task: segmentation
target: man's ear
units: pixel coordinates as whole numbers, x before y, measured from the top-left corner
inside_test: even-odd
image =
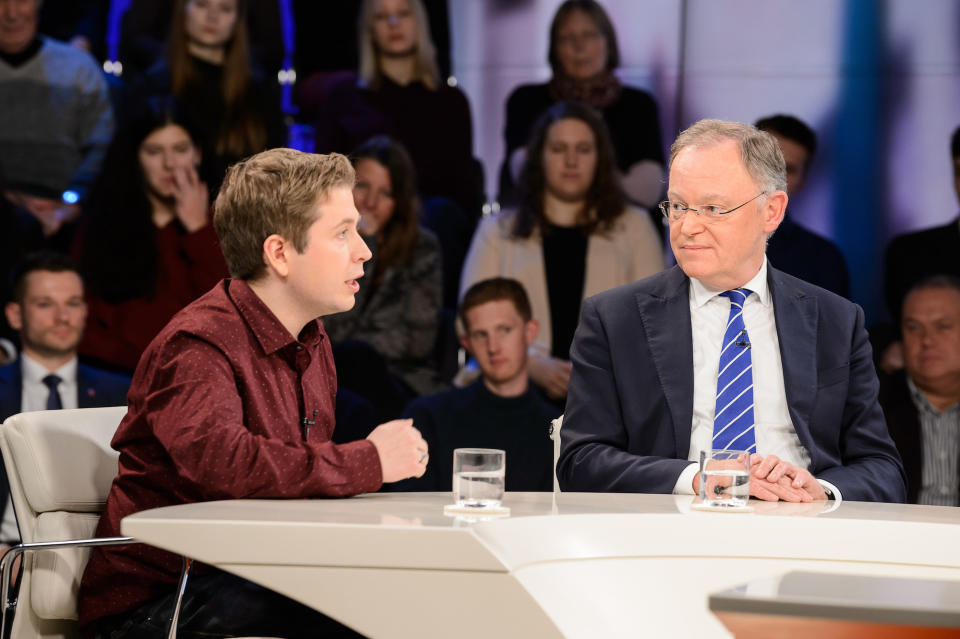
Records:
[[[532,319],[527,321],[524,328],[527,345],[528,346],[534,343],[539,333],[540,326],[537,320]]]
[[[277,234],[272,234],[265,239],[263,245],[263,258],[266,266],[280,277],[285,279],[289,274],[289,252],[295,249],[292,244]]]
[[[776,230],[784,218],[785,210],[787,206],[788,198],[787,193],[783,191],[778,190],[768,195],[763,209],[764,221],[764,233],[768,235]]]
[[[468,338],[465,336],[459,336],[459,341],[461,346],[473,357],[473,354]]]
[[[5,305],[5,315],[8,323],[12,329],[19,331],[23,329],[22,315],[21,313],[22,309],[20,304],[15,302],[10,302]]]

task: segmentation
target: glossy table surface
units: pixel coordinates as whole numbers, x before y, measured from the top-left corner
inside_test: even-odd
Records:
[[[547,637],[732,636],[708,609],[708,594],[755,579],[773,577],[791,570],[960,581],[960,509],[851,502],[799,504],[753,502],[753,514],[691,512],[691,496],[564,493],[507,493],[503,504],[512,508],[510,517],[489,518],[443,515],[450,493],[368,494],[350,499],[281,501],[247,500],[200,503],[143,511],[123,520],[123,534],[231,571],[306,603],[372,637],[525,636]]]

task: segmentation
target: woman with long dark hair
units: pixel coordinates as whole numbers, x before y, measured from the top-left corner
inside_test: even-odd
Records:
[[[135,97],[170,95],[192,112],[202,134],[200,140],[214,193],[228,166],[238,160],[265,149],[285,145],[286,133],[280,108],[280,97],[277,82],[271,82],[252,66],[246,20],[247,0],[175,0],[166,58],[148,71],[143,82],[134,88]]]
[[[461,281],[461,295],[475,282],[494,276],[511,277],[521,282],[529,294],[534,318],[541,326],[530,361],[531,378],[556,400],[565,396],[570,370],[569,353],[583,298],[655,273],[664,268],[664,257],[659,237],[646,212],[628,206],[620,184],[611,142],[603,120],[592,108],[576,102],[561,102],[551,106],[536,125],[530,138],[518,189],[520,202],[516,208],[482,220],[468,253]]]
[[[432,232],[419,226],[420,207],[413,164],[403,146],[388,137],[378,135],[360,146],[350,155],[357,173],[354,200],[361,217],[359,228],[374,255],[366,265],[354,308],[347,312],[324,318],[324,325],[334,345],[340,384],[369,399],[386,419],[397,418],[407,400],[416,395],[434,392],[443,387],[429,360],[434,348],[441,304],[442,271],[439,242]],[[394,379],[377,381],[374,371],[382,372],[383,367]],[[365,346],[371,347],[376,354],[361,354]],[[384,363],[379,365],[369,363],[379,357]]]
[[[170,100],[150,100],[128,119],[109,148],[101,175],[91,195],[89,207],[90,221],[81,231],[74,251],[86,281],[89,312],[80,354],[109,368],[132,372],[144,348],[175,313],[228,274],[210,218],[208,188],[199,176],[200,159],[199,134],[193,121]]]

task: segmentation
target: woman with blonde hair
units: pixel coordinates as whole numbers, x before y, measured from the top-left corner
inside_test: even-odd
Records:
[[[472,129],[469,105],[464,94],[440,77],[426,11],[421,0],[363,0],[358,23],[360,62],[358,72],[338,75],[319,104],[316,123],[316,152],[349,152],[374,135],[387,135],[401,143],[408,151],[415,166],[428,224],[431,213],[429,198],[438,196],[452,200],[466,215],[477,216],[482,202],[482,185],[477,182],[472,156]],[[441,231],[441,238],[446,248],[448,240]],[[470,242],[468,231],[463,244]]]

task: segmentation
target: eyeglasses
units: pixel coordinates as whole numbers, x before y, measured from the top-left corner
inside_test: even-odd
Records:
[[[673,222],[681,220],[688,211],[692,211],[698,216],[702,216],[708,221],[715,221],[739,209],[767,193],[762,191],[742,204],[727,210],[722,210],[721,207],[714,205],[703,205],[698,208],[687,207],[683,203],[674,201],[664,201],[659,204],[659,208],[668,221]]]

